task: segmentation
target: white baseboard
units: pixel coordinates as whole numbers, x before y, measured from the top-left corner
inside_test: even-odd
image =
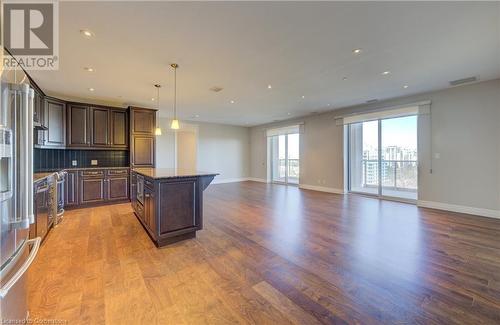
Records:
[[[331,193],[338,194],[345,194],[345,191],[341,189],[332,188],[326,187],[309,185],[305,184],[301,184],[300,183],[299,188],[304,189],[316,191]]]
[[[248,180],[248,178],[235,178],[217,179],[217,178],[211,183],[214,184],[222,184],[227,183],[242,182]]]
[[[264,183],[268,183],[266,179],[258,178],[250,177],[245,180],[249,181],[260,182]]]
[[[500,218],[500,210],[495,210],[480,208],[458,205],[450,204],[438,202],[418,200],[416,204],[420,207],[430,208],[435,209],[461,213],[481,216],[493,218]]]

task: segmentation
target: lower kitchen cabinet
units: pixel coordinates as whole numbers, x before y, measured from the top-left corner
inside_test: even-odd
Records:
[[[83,176],[80,183],[80,191],[81,195],[80,200],[80,204],[94,203],[103,202],[105,199],[105,182],[104,178],[87,178]]]
[[[67,170],[67,174],[65,182],[65,206],[68,208],[76,208],[88,205],[103,204],[109,202],[129,200],[129,173],[128,168],[119,168],[107,169],[91,168],[79,170]]]
[[[65,200],[64,205],[65,207],[69,207],[74,206],[79,204],[79,198],[78,194],[79,190],[78,181],[78,171],[67,171],[67,175],[66,176],[64,185],[65,191],[65,196],[64,194]]]

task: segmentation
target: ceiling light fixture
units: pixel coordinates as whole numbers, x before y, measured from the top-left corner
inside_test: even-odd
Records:
[[[230,103],[233,104],[236,102],[233,100],[231,100]]]
[[[346,77],[343,77],[342,80],[345,81],[349,78]]]
[[[151,101],[155,101],[155,100],[154,96],[152,99],[151,97]]]
[[[361,48],[356,48],[358,49],[354,49],[353,52],[352,50],[353,54],[359,55],[357,54],[361,54],[362,50]]]
[[[89,88],[87,89],[92,92],[96,89],[93,88]]]
[[[88,72],[92,72],[95,70],[91,67],[84,67],[84,70]]]
[[[410,87],[408,85],[404,85],[403,88],[406,89]]]
[[[159,115],[160,105],[159,94],[161,86],[160,84],[156,84],[154,85],[157,89],[157,101],[156,122],[155,135],[158,136],[162,135],[162,131],[159,125]],[[154,100],[154,98],[151,99]]]
[[[174,63],[170,65],[174,70],[174,111],[174,115],[173,119],[171,123],[171,129],[177,130],[178,128],[179,130],[179,122],[177,119],[176,97],[177,88],[176,79],[176,71],[178,67],[178,64]]]
[[[385,71],[380,74],[384,75],[385,75],[385,76],[390,74],[392,72],[388,71]]]
[[[83,29],[81,30],[80,31],[80,32],[84,37],[89,38],[94,36],[94,33],[91,31],[87,29]]]
[[[272,89],[272,85],[270,83],[267,87],[268,89]]]
[[[305,99],[305,97],[306,96],[302,95],[302,99]]]

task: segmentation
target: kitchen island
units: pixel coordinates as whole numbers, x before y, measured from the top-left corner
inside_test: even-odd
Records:
[[[158,168],[133,168],[131,172],[131,186],[130,193],[132,206],[137,217],[157,247],[161,247],[178,241],[195,237],[197,231],[203,228],[203,192],[218,173],[208,173],[190,170]]]

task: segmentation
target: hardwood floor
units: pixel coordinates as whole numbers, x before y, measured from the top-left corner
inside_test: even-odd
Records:
[[[155,247],[136,219],[129,204],[124,204],[68,211],[61,225],[52,231],[29,272],[28,283],[31,318],[65,319],[70,324],[316,324],[496,324],[500,323],[500,220],[416,208],[411,205],[351,195],[346,196],[302,190],[297,188],[251,182],[210,185],[205,193],[204,208],[204,230],[198,232],[198,237],[161,249]]]

